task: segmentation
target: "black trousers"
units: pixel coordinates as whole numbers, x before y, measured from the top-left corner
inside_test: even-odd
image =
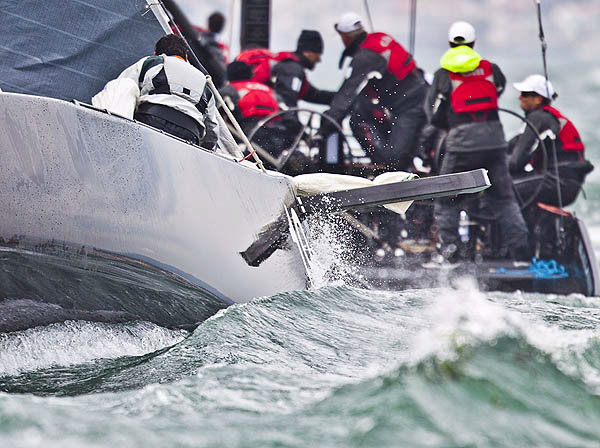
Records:
[[[556,181],[553,176],[551,177],[532,176],[515,179],[515,185],[516,191],[521,201],[527,201],[535,195],[535,198],[530,202],[533,204],[540,202],[550,205],[559,206]],[[560,185],[562,208],[574,203],[582,187],[580,182],[574,179],[567,179],[561,178]],[[538,186],[540,190],[535,194]]]
[[[142,103],[138,108],[134,116],[134,119],[141,122],[192,143],[198,145],[200,144],[203,131],[198,123],[192,118],[183,113],[169,107],[147,103]]]
[[[252,142],[257,144],[263,149],[269,152],[273,157],[278,158],[285,149],[289,149],[292,145],[295,136],[301,129],[294,127],[291,131],[286,125],[290,122],[272,120],[261,127],[257,129],[256,126],[264,117],[251,117],[247,118],[243,118],[239,120],[240,125],[248,138],[252,135]],[[255,129],[257,132],[252,133]]]
[[[516,191],[520,201],[528,201],[538,191],[531,203],[540,202],[555,206],[559,206],[557,191],[557,186],[554,166],[549,166],[544,174],[538,174],[535,170],[531,173],[514,176],[514,182]],[[593,169],[593,165],[588,161],[559,161],[558,168],[560,180],[560,186],[562,205],[564,207],[574,203],[581,189],[586,177]]]
[[[449,152],[445,154],[441,167],[440,174],[448,174],[482,168],[487,169],[491,185],[484,193],[487,212],[493,215],[500,226],[503,243],[516,252],[521,252],[528,244],[528,230],[512,188],[512,181],[508,169],[508,157],[505,149],[471,152]],[[458,217],[462,196],[455,198],[441,198],[436,200],[434,207],[434,216],[439,238],[442,244],[457,244],[459,239],[458,232]]]

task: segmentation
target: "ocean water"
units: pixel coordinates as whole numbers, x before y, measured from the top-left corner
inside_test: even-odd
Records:
[[[526,294],[481,293],[467,280],[456,289],[435,289],[386,292],[337,286],[274,295],[223,310],[189,334],[142,323],[110,325],[72,322],[0,336],[0,447],[101,447],[116,446],[231,447],[544,446],[598,446],[600,438],[600,339],[600,306],[596,298]]]

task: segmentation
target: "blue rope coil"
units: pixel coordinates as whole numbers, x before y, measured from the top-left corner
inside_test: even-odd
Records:
[[[567,278],[569,275],[563,265],[558,264],[556,260],[552,259],[548,260],[539,260],[532,257],[532,261],[528,269],[509,269],[501,268],[493,270],[494,273],[517,275],[526,275],[533,274],[536,278],[547,279]]]
[[[569,275],[563,265],[559,265],[556,260],[552,259],[548,260],[537,260],[536,258],[532,258],[532,262],[529,267],[529,271],[533,273],[537,278],[567,278]]]

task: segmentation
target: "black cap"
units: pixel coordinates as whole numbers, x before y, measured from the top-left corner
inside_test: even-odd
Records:
[[[297,52],[310,51],[322,54],[323,52],[323,40],[319,32],[314,30],[302,30],[297,43]]]
[[[252,67],[244,62],[240,61],[234,61],[227,66],[227,78],[230,82],[237,81],[241,81],[250,80],[254,75]]]
[[[224,26],[225,18],[223,14],[219,12],[213,12],[208,18],[208,25],[209,31],[217,34],[221,32]]]

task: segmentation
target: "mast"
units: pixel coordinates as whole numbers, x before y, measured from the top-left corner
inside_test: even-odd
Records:
[[[543,29],[541,6],[541,0],[534,0],[536,8],[539,32],[539,38],[541,45],[541,51],[542,55],[544,76],[546,81],[545,85],[548,99],[552,99],[549,88],[549,82],[546,55],[547,45]],[[563,208],[562,200],[560,180],[558,164],[556,141],[557,136],[551,136],[552,148],[553,149],[552,154],[554,166],[554,173],[556,185],[556,190],[559,208]],[[560,225],[560,231],[564,230],[563,225],[563,219],[562,215],[559,215]]]
[[[409,39],[409,50],[410,54],[414,56],[415,52],[415,47],[416,25],[416,18],[417,0],[410,0],[410,19],[409,28],[410,32]]]
[[[271,6],[271,0],[241,0],[241,23],[240,48],[243,50],[247,48],[269,48],[270,32]]]
[[[364,0],[364,4],[365,12],[366,12],[370,27],[371,32],[374,32],[374,27],[368,3],[368,0]]]

